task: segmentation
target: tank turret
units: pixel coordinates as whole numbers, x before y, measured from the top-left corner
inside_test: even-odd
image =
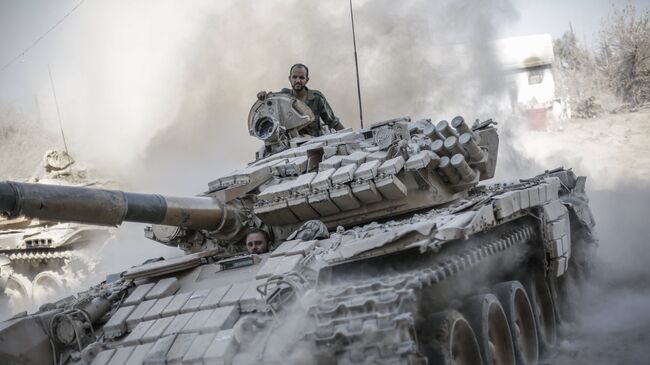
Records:
[[[461,198],[480,181],[494,176],[498,146],[498,137],[491,120],[469,127],[461,116],[434,124],[426,119],[413,122],[407,117],[376,123],[361,131],[344,130],[314,138],[299,132],[315,118],[306,104],[286,94],[269,94],[268,98],[256,102],[251,109],[248,122],[250,134],[266,143],[252,164],[209,183],[207,192],[198,197],[166,197],[159,195],[73,187],[40,185],[5,182],[0,184],[0,212],[59,221],[68,221],[115,226],[127,221],[154,224],[145,230],[148,237],[166,244],[176,244],[189,251],[211,248],[213,243],[234,244],[241,240],[246,227],[263,228],[269,231],[277,241],[282,241],[305,221],[318,219],[330,229],[340,226],[349,227],[446,204]]]

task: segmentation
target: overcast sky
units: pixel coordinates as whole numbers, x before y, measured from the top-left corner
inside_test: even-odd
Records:
[[[570,22],[575,32],[581,41],[589,43],[591,47],[603,21],[610,12],[614,3],[620,8],[624,5],[626,1],[598,0],[571,0],[567,1],[557,0],[536,1],[532,0],[521,0],[513,2],[519,13],[519,19],[513,24],[505,27],[504,32],[505,36],[541,33],[549,33],[555,38],[561,36],[563,32],[569,29]],[[632,0],[631,3],[638,9],[650,9],[650,0]]]

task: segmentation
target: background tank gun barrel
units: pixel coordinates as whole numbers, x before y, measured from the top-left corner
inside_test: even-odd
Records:
[[[7,181],[0,183],[0,213],[12,216],[24,215],[28,217],[55,221],[74,222],[115,226],[125,221],[165,225],[180,226],[197,229],[217,230],[236,222],[236,209],[213,197],[170,197],[154,194],[129,193],[124,191],[53,185],[22,183]]]

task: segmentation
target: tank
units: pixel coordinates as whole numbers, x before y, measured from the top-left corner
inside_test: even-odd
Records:
[[[91,243],[102,244],[113,236],[113,229],[103,226],[64,222],[34,218],[27,218],[22,214],[9,219],[0,217],[0,294],[0,312],[5,314],[9,311],[29,307],[36,302],[53,299],[53,297],[62,293],[81,288],[81,283],[87,279],[96,267],[96,260],[81,251]],[[45,153],[42,164],[43,171],[34,175],[29,181],[37,183],[76,186],[101,186],[102,182],[90,180],[87,170],[77,167],[76,163],[66,151],[50,150]]]
[[[585,192],[586,179],[563,167],[511,183],[482,183],[495,175],[499,139],[493,120],[468,123],[461,117],[435,123],[429,120],[391,119],[359,131],[345,130],[313,137],[300,132],[315,119],[306,105],[288,95],[272,94],[254,104],[248,118],[249,133],[264,142],[253,163],[208,183],[206,191],[194,197],[175,197],[108,190],[0,182],[0,210],[5,214],[114,226],[126,221],[146,223],[144,235],[163,244],[181,247],[187,255],[169,259],[155,259],[115,274],[75,296],[42,305],[36,313],[21,313],[0,324],[0,362],[16,364],[335,364],[367,363],[418,364],[534,364],[557,343],[557,326],[571,314],[567,299],[573,295],[571,282],[585,274],[593,222]],[[266,253],[249,253],[243,241],[249,231],[270,236],[273,247]]]

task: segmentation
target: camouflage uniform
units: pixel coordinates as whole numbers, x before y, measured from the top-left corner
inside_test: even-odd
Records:
[[[338,118],[334,114],[324,95],[319,91],[309,89],[305,87],[307,91],[307,96],[305,102],[313,112],[316,118],[314,122],[303,129],[302,132],[313,136],[319,136],[322,134],[321,127],[323,123],[333,130],[337,128],[342,129],[343,127]],[[280,91],[281,93],[290,94],[295,97],[296,95],[292,89],[285,88]]]

